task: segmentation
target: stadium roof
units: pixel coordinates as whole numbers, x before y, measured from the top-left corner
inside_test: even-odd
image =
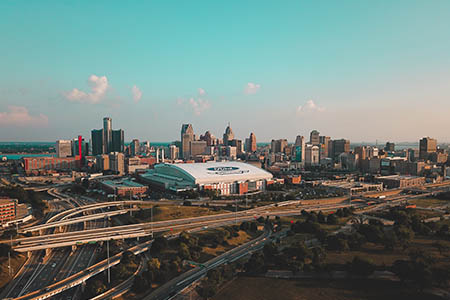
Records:
[[[225,161],[223,162],[190,163],[180,164],[165,164],[165,167],[175,168],[180,172],[192,179],[197,184],[208,184],[226,182],[270,179],[273,177],[272,174],[262,169],[246,163],[235,161]],[[155,168],[157,172],[157,168],[162,165],[156,165]]]

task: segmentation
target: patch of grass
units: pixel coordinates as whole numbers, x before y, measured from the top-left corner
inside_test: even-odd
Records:
[[[4,287],[11,279],[9,276],[8,265],[8,258],[6,257],[0,259],[0,289]],[[26,255],[22,254],[15,254],[11,259],[11,266],[14,273],[15,274],[21,267],[26,260],[27,259]]]
[[[249,300],[295,299],[302,300],[373,300],[377,299],[390,300],[404,299],[415,300],[423,299],[436,300],[441,298],[430,295],[425,295],[404,287],[398,282],[394,282],[370,280],[338,280],[334,281],[326,280],[289,280],[265,278],[241,277],[224,287],[212,300],[226,300],[231,299],[238,300],[242,299]]]
[[[450,203],[448,202],[450,201],[434,198],[420,198],[422,199],[417,199],[409,200],[408,202],[411,204],[416,205],[419,207],[435,207],[442,206]]]

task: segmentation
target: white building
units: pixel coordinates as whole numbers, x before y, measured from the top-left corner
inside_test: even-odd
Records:
[[[140,176],[142,180],[154,186],[163,189],[175,191],[180,191],[192,189],[205,190],[217,190],[221,195],[240,194],[244,194],[250,192],[265,190],[266,185],[266,181],[272,179],[272,174],[262,169],[246,163],[234,161],[226,161],[222,162],[193,163],[171,164],[163,164],[155,165],[154,169],[148,171]]]

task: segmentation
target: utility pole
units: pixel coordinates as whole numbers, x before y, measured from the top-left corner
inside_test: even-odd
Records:
[[[235,225],[237,225],[237,200],[235,197]]]
[[[109,250],[109,240],[107,240],[107,254],[108,270],[108,284],[110,284],[110,265]]]

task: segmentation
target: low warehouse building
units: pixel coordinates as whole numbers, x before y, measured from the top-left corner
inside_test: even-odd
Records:
[[[272,179],[272,174],[262,169],[246,163],[234,161],[225,161],[223,162],[191,163],[181,164],[163,164],[155,165],[154,169],[150,170],[143,174],[139,175],[141,180],[155,187],[176,192],[194,189],[203,190],[217,190],[221,195],[244,194],[251,192],[266,190],[266,181]]]
[[[403,188],[407,187],[424,185],[425,183],[425,178],[423,177],[414,176],[398,175],[392,175],[388,176],[384,176],[375,178],[377,182],[381,183],[387,188]]]
[[[148,187],[139,183],[126,179],[122,179],[120,180],[109,180],[101,181],[100,183],[102,187],[106,193],[118,195],[118,196],[141,195],[147,193]]]

